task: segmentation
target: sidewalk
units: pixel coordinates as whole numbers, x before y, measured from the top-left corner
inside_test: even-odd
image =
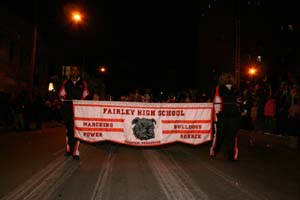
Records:
[[[266,135],[263,133],[258,132],[251,130],[245,130],[241,129],[239,133],[247,138],[250,144],[250,145],[254,145],[271,146],[278,146],[295,150],[300,150],[300,148],[298,142],[298,138],[294,136],[280,136],[272,134],[268,135]]]
[[[19,132],[19,133],[21,132],[25,132],[38,131],[38,129],[35,129],[35,124],[33,123],[31,123],[29,129],[25,130],[16,130],[12,125],[8,127],[0,126],[0,133]],[[43,122],[42,125],[42,129],[46,129],[60,127],[64,127],[64,124],[62,123],[57,122],[53,121],[46,121],[48,122]]]
[[[62,123],[57,122],[53,121],[47,121],[49,122],[44,122],[43,124],[43,128],[53,128],[60,127],[64,127],[64,124]]]

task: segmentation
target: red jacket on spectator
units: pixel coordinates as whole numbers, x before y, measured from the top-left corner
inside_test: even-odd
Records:
[[[276,103],[275,99],[271,98],[269,99],[268,99],[265,105],[264,110],[264,115],[268,117],[275,117],[276,113]]]

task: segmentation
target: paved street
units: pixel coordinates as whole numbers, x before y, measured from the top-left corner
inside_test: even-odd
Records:
[[[293,200],[300,199],[299,187],[300,183],[300,158],[299,150],[287,147],[290,141],[286,138],[281,138],[270,135],[264,135],[246,131],[241,131],[239,135],[239,144],[240,160],[234,163],[227,161],[224,147],[222,154],[215,158],[208,157],[209,143],[194,146],[178,143],[157,147],[134,147],[106,142],[93,144],[89,143],[81,143],[81,158],[79,162],[63,156],[65,136],[63,127],[55,127],[50,124],[46,124],[42,131],[0,133],[0,154],[1,158],[0,173],[0,199],[7,199],[11,200],[18,199],[83,199],[146,199],[158,199],[162,200],[181,199],[189,200],[196,199],[226,200],[233,199],[261,199],[280,200],[284,199]]]

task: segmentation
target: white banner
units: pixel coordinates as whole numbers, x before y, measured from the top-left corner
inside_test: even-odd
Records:
[[[73,100],[74,118],[74,129],[75,137],[81,140],[89,142],[113,141],[113,142],[136,146],[155,146],[177,142],[181,142],[196,145],[212,140],[212,119],[213,103],[151,103],[129,102],[101,101]]]

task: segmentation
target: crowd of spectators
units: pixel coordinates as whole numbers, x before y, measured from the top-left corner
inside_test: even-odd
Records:
[[[243,92],[243,106],[242,115],[243,113],[242,122],[242,127],[246,129],[252,129],[259,132],[266,134],[272,134],[280,136],[299,136],[300,120],[300,90],[297,80],[289,81],[282,81],[278,88],[272,89],[271,85],[266,81],[261,81],[255,84],[249,84]]]
[[[55,92],[49,92],[46,97],[42,97],[38,92],[34,92],[33,96],[31,98],[28,91],[24,89],[16,94],[12,94],[8,93],[0,92],[0,103],[1,107],[0,124],[0,128],[6,130],[24,131],[31,130],[38,130],[42,129],[42,124],[45,122],[54,121],[57,125],[61,124],[62,120],[60,112],[61,101],[60,101]]]

